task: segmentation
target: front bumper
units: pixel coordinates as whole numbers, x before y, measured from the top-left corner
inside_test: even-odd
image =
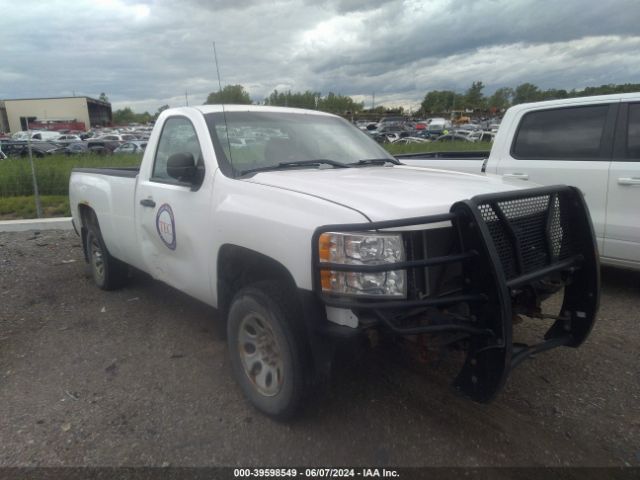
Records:
[[[599,261],[592,224],[582,193],[572,186],[550,186],[531,189],[477,196],[454,204],[447,214],[381,222],[324,226],[317,229],[312,240],[314,284],[314,294],[324,305],[350,309],[362,316],[373,318],[376,323],[398,335],[458,333],[468,337],[469,346],[466,362],[455,381],[457,388],[476,401],[489,401],[500,391],[512,369],[531,355],[560,346],[577,347],[586,339],[594,324],[599,303]],[[361,266],[320,263],[317,248],[320,234],[331,231],[350,232],[376,231],[433,224],[450,220],[458,238],[460,251],[454,254],[383,265]],[[462,290],[453,294],[404,300],[349,299],[325,294],[321,288],[320,277],[322,269],[373,272],[403,269],[419,269],[448,264],[460,264],[464,280]],[[514,344],[512,334],[515,298],[524,290],[535,291],[540,282],[552,276],[562,278],[564,297],[560,312],[540,343],[533,345]],[[462,304],[467,306],[467,315],[446,313]],[[406,318],[422,316],[420,324],[407,325]],[[424,315],[435,308],[442,313],[425,320]]]

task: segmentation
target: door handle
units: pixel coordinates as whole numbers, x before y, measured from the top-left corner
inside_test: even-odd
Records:
[[[529,179],[529,175],[524,173],[507,173],[503,175],[503,176],[507,178],[512,178],[516,179],[527,180]]]
[[[144,199],[140,200],[140,204],[143,206],[148,207],[155,207],[156,205],[155,201],[153,199],[147,198],[148,199]]]
[[[636,177],[621,177],[619,178],[618,179],[618,184],[621,185],[629,186],[634,185],[640,185],[640,178]]]

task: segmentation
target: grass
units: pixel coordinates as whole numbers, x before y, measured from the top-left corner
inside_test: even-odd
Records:
[[[449,151],[453,152],[462,151],[489,151],[491,148],[491,143],[483,142],[472,142],[457,141],[453,142],[433,142],[417,144],[400,145],[392,144],[384,144],[383,147],[393,155],[415,153],[423,153]]]
[[[137,166],[141,160],[141,156],[129,155],[115,155],[103,156],[86,154],[74,156],[57,155],[34,159],[38,187],[40,195],[47,196],[67,196],[69,179],[71,171],[74,167]],[[0,197],[29,196],[34,194],[30,164],[27,158],[12,158],[0,161]]]
[[[0,197],[0,220],[24,219],[37,218],[36,211],[35,200],[35,196],[16,196],[12,197]],[[59,217],[70,216],[69,201],[67,195],[48,195],[40,197],[44,217]]]

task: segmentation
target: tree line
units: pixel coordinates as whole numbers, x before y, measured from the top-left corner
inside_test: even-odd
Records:
[[[354,101],[351,97],[338,94],[331,92],[324,96],[320,92],[308,90],[303,92],[293,92],[290,90],[282,92],[275,89],[268,97],[264,99],[263,105],[291,107],[320,110],[326,112],[343,114],[346,112],[357,112],[364,109],[364,103]],[[205,104],[249,104],[253,103],[249,94],[242,85],[227,85],[220,91],[210,93]]]
[[[140,113],[133,112],[131,108],[127,107],[114,111],[112,117],[114,125],[125,125],[133,123],[146,124],[155,121],[160,113],[164,110],[170,108],[169,105],[163,105],[153,114],[151,114],[147,111]]]
[[[451,90],[437,90],[429,91],[425,96],[421,104],[421,113],[425,114],[436,113],[442,113],[467,109],[483,111],[499,112],[508,108],[513,105],[530,102],[568,98],[621,93],[640,92],[640,84],[609,84],[596,87],[588,87],[582,90],[549,89],[543,90],[531,83],[523,83],[514,88],[504,87],[497,89],[492,95],[487,97],[483,94],[484,84],[480,81],[474,81],[465,93],[457,93]]]
[[[640,92],[640,84],[609,84],[596,87],[587,87],[582,90],[549,89],[543,90],[531,83],[526,82],[515,87],[501,87],[488,97],[483,92],[485,87],[482,81],[474,81],[464,93],[458,93],[452,90],[434,90],[427,92],[416,115],[442,114],[460,110],[469,110],[498,113],[516,104],[547,100],[618,93]],[[261,102],[265,105],[312,109],[343,115],[369,113],[373,114],[404,113],[403,107],[390,108],[381,106],[373,109],[365,109],[364,102],[356,102],[352,97],[329,92],[326,96],[316,91],[308,90],[301,92],[275,90]],[[204,104],[254,104],[248,91],[240,84],[225,86],[222,90],[210,93]],[[153,115],[148,112],[135,113],[128,106],[113,113],[114,124],[143,123],[154,121],[161,112],[170,106],[164,104]]]

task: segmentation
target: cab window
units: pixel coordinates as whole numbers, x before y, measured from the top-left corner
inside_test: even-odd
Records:
[[[167,173],[167,161],[173,155],[179,153],[191,153],[196,163],[202,166],[202,156],[199,142],[194,128],[191,122],[185,117],[170,117],[164,124],[158,144],[155,156],[153,171],[151,180],[173,183],[176,181]]]
[[[600,160],[600,149],[609,105],[596,105],[553,109],[529,112],[523,116],[512,147],[512,156],[517,159],[579,160]]]

